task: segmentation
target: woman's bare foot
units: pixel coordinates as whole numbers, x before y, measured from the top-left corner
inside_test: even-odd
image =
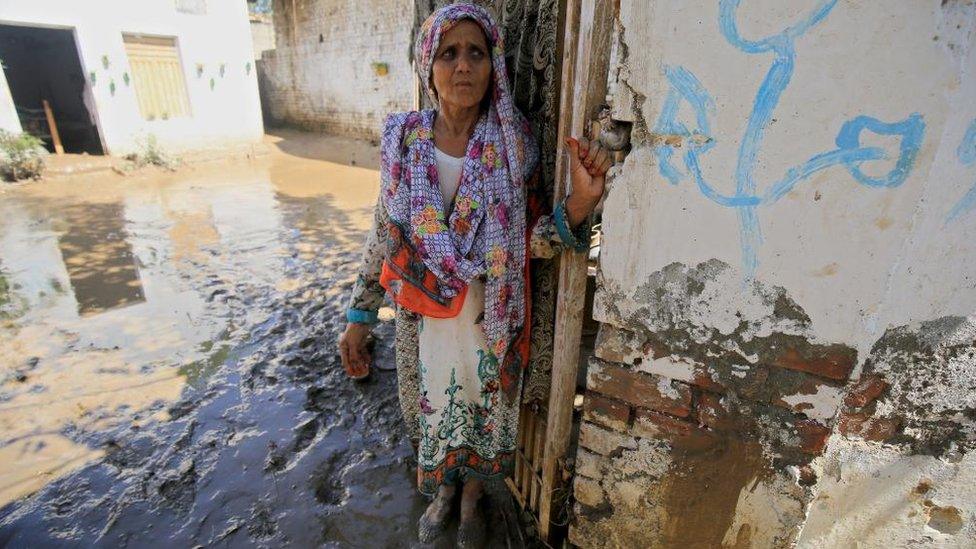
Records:
[[[478,505],[483,492],[483,480],[470,480],[465,483],[462,491],[461,510],[461,519],[458,529],[457,546],[463,549],[484,547],[486,539],[486,527],[484,518]]]
[[[425,543],[429,543],[436,539],[443,531],[448,517],[450,513],[452,501],[456,492],[456,486],[450,485],[442,484],[435,498],[428,506],[419,522],[418,529],[418,536],[421,542]]]

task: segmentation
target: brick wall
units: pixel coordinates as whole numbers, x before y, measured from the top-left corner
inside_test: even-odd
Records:
[[[588,368],[574,484],[575,519],[570,532],[572,542],[585,547],[620,546],[718,546],[748,541],[750,546],[788,545],[802,523],[805,507],[811,498],[814,473],[809,466],[812,459],[823,453],[835,414],[844,401],[844,384],[855,363],[856,352],[838,345],[812,345],[798,338],[786,347],[756,341],[757,348],[775,349],[749,357],[740,349],[723,351],[721,342],[694,343],[673,333],[633,332],[603,324]],[[757,505],[775,507],[776,513],[744,513],[740,506],[744,487],[763,485]],[[867,401],[876,396],[876,384],[848,400]]]
[[[266,117],[270,123],[290,125],[309,130],[367,138],[378,138],[383,116],[392,111],[410,109],[413,103],[413,73],[408,59],[414,3],[410,0],[365,0],[354,2],[334,0],[279,0],[274,3],[274,17],[276,50],[265,52],[259,65],[262,99]]]

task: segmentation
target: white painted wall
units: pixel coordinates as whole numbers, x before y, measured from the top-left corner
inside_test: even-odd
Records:
[[[23,131],[6,81],[6,77],[4,71],[0,69],[0,129],[18,133]]]
[[[96,107],[100,134],[110,154],[122,154],[134,149],[149,134],[154,134],[163,147],[172,151],[207,148],[260,141],[263,131],[249,22],[245,2],[237,0],[207,0],[207,13],[200,15],[177,12],[173,0],[140,0],[136,2],[124,0],[33,0],[28,2],[5,0],[0,3],[0,23],[66,28],[74,29],[84,73],[96,72],[95,84],[89,82]],[[123,41],[123,32],[176,37],[181,56],[192,116],[165,120],[145,121],[140,114],[133,85],[125,86],[122,74],[130,71]],[[197,63],[204,65],[203,77],[197,77]],[[219,77],[220,63],[225,63],[225,76]],[[108,69],[102,66],[103,55],[109,57]],[[110,83],[115,80],[115,94],[110,91]],[[210,78],[216,83],[211,90]]]
[[[262,16],[260,17],[252,16],[250,22],[251,32],[253,44],[253,53],[255,61],[259,61],[261,59],[263,52],[275,49],[275,36],[273,23],[271,16]]]
[[[601,272],[606,283],[630,292],[664,266],[675,261],[693,265],[716,257],[738,269],[744,281],[750,271],[742,243],[752,241],[756,264],[754,276],[765,283],[781,286],[809,315],[820,339],[855,346],[862,357],[887,327],[949,315],[971,315],[976,309],[976,209],[947,222],[950,212],[976,183],[976,163],[966,165],[957,154],[967,129],[976,118],[976,18],[972,2],[900,1],[883,3],[753,0],[742,3],[735,19],[746,40],[772,35],[805,19],[816,6],[834,6],[824,19],[794,39],[795,66],[758,144],[754,176],[759,197],[791,170],[818,154],[839,148],[834,141],[844,123],[862,114],[893,123],[918,112],[925,126],[920,149],[905,181],[891,189],[862,185],[841,165],[829,167],[800,182],[780,199],[753,209],[758,222],[750,240],[739,218],[751,209],[723,206],[706,197],[689,174],[684,158],[690,149],[688,138],[672,155],[673,166],[685,175],[673,185],[662,175],[656,147],[642,147],[630,153],[605,202]],[[670,88],[664,67],[681,67],[694,74],[711,97],[713,106],[707,113],[712,149],[698,154],[704,179],[724,196],[736,195],[736,170],[748,118],[776,55],[770,52],[748,54],[729,43],[720,30],[719,2],[634,1],[621,2],[621,17],[630,58],[620,77],[647,99],[640,107],[652,131],[661,115]],[[865,162],[862,171],[880,177],[894,168],[900,139],[862,131],[861,146],[883,148],[890,159]],[[640,305],[639,295],[609,307],[597,296],[595,318],[621,326]],[[627,84],[615,85],[615,119],[633,120]],[[699,131],[693,110],[683,101],[676,117],[693,133]]]

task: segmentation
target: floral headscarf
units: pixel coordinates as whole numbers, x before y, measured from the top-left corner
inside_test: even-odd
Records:
[[[460,181],[451,215],[445,219],[434,153],[433,127],[436,110],[394,113],[386,118],[381,147],[381,195],[391,220],[389,256],[399,255],[400,261],[387,261],[401,279],[388,287],[395,300],[404,283],[413,285],[436,303],[446,304],[463,292],[467,284],[476,277],[485,276],[485,303],[483,328],[487,339],[489,363],[501,368],[502,387],[510,388],[524,358],[514,351],[516,339],[523,335],[526,322],[526,182],[538,162],[538,149],[526,120],[512,104],[501,39],[496,23],[484,9],[472,4],[452,4],[435,11],[423,24],[416,43],[418,72],[429,96],[437,102],[431,76],[432,66],[442,35],[462,20],[472,20],[480,26],[488,39],[493,73],[490,107],[480,117],[468,142]]]

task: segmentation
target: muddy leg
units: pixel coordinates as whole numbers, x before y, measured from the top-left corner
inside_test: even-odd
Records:
[[[456,485],[441,484],[438,493],[434,499],[428,506],[419,522],[418,535],[421,542],[428,543],[434,540],[442,533],[451,509],[451,505],[456,491]]]
[[[457,543],[460,548],[483,547],[486,539],[486,528],[485,521],[479,506],[479,502],[484,490],[484,484],[482,480],[470,479],[465,482],[462,490],[461,511],[461,518],[458,530]]]
[[[472,519],[477,509],[477,503],[483,492],[483,481],[472,479],[464,483],[462,492],[461,509],[461,520]]]

